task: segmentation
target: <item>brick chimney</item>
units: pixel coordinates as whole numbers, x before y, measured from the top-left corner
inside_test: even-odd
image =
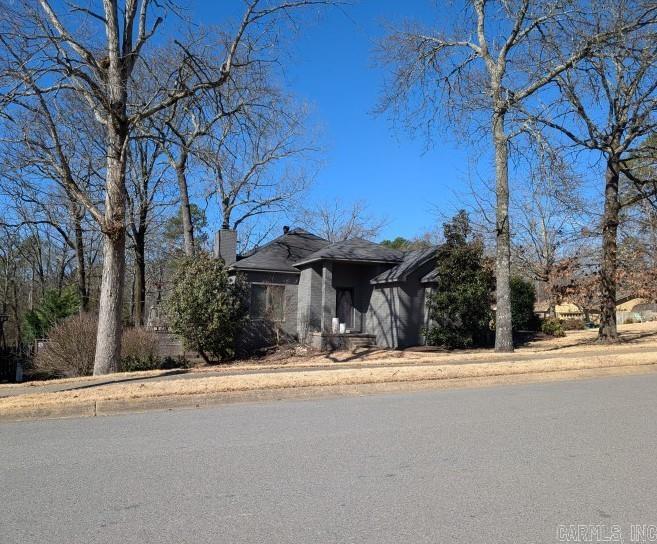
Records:
[[[229,266],[236,262],[236,256],[237,234],[236,230],[222,229],[216,232],[214,252],[216,258],[223,259],[226,266]]]

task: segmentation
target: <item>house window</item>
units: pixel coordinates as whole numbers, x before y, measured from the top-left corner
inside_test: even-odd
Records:
[[[265,318],[274,321],[285,321],[285,285],[256,284],[252,284],[251,289],[251,293],[250,314],[252,318]]]

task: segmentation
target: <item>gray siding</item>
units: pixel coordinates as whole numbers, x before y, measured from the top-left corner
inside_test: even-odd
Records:
[[[330,333],[332,329],[332,320],[336,313],[336,291],[333,282],[333,263],[329,262],[324,262],[322,268],[321,291],[321,330],[325,333]]]
[[[318,332],[321,328],[321,316],[322,294],[321,288],[322,274],[321,266],[317,264],[303,269],[300,275],[298,289],[297,322],[298,333],[300,341],[304,342],[307,335],[311,332]]]
[[[426,322],[426,296],[427,290],[420,282],[421,278],[434,267],[435,263],[431,261],[410,274],[404,282],[377,286],[373,291],[367,317],[367,332],[377,335],[377,343],[380,347],[395,348],[402,348],[424,344],[423,330]]]
[[[425,342],[423,331],[426,325],[427,320],[426,307],[428,290],[420,281],[423,277],[435,267],[435,263],[432,261],[414,271],[407,277],[406,281],[399,285],[399,294],[400,330],[399,334],[398,347],[402,348],[424,344]]]
[[[419,280],[436,265],[432,262],[428,263],[410,274],[404,282],[373,286],[369,282],[390,265],[341,263],[335,262],[325,274],[326,280],[331,282],[324,286],[323,263],[314,263],[303,268],[299,274],[271,272],[247,272],[242,274],[248,283],[256,283],[285,285],[285,321],[278,323],[260,319],[251,321],[244,331],[240,344],[245,351],[274,344],[278,341],[297,340],[306,341],[308,333],[321,331],[323,318],[328,327],[335,311],[335,289],[350,288],[354,290],[354,308],[355,312],[354,327],[364,333],[376,335],[377,346],[391,348],[403,348],[424,343],[423,332],[426,321],[426,290]]]
[[[407,281],[397,287],[398,297],[399,302],[398,307],[398,342],[397,347],[402,348],[418,345],[422,343],[422,329],[424,325],[424,290],[419,284],[419,282],[409,282]]]
[[[366,329],[368,333],[376,335],[376,343],[379,347],[396,348],[398,344],[398,331],[399,327],[398,316],[398,309],[399,305],[398,296],[398,289],[396,286],[384,285],[375,288],[372,293],[368,310],[366,317]]]
[[[285,313],[283,322],[275,322],[265,319],[250,319],[238,342],[240,350],[246,352],[262,347],[274,345],[279,341],[283,342],[297,339],[298,288],[299,278],[298,274],[268,272],[239,272],[248,284],[272,284],[285,286]]]
[[[383,269],[391,267],[388,265],[383,265],[379,264],[373,265],[342,263],[334,263],[333,274],[333,285],[335,289],[344,288],[351,288],[354,292],[354,298],[353,302],[355,311],[354,328],[360,331],[375,334],[375,332],[368,329],[367,319],[367,315],[374,287],[370,284],[370,280],[380,274]]]

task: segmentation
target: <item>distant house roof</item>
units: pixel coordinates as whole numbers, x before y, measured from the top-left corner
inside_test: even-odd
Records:
[[[298,267],[319,261],[343,261],[369,263],[398,263],[402,261],[404,257],[404,252],[362,239],[356,238],[331,244],[299,260],[294,266]]]
[[[633,307],[632,310],[634,312],[644,312],[648,311],[657,312],[657,304],[653,303],[647,303],[649,302],[645,303],[640,303]]]
[[[534,305],[534,312],[537,313],[547,313],[549,310],[549,303],[547,302],[536,302]]]
[[[293,263],[303,259],[329,245],[328,241],[306,231],[302,229],[294,229],[263,246],[252,251],[242,258],[237,260],[230,268],[234,270],[300,273],[298,269],[294,268]]]
[[[420,266],[422,266],[436,256],[436,252],[437,248],[433,247],[409,251],[405,253],[402,262],[396,266],[383,272],[371,280],[371,284],[381,284],[405,281],[408,275]]]

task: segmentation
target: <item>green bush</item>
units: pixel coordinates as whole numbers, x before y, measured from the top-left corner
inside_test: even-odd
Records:
[[[586,330],[586,324],[583,319],[574,318],[570,318],[562,321],[562,326],[564,330]]]
[[[541,325],[541,331],[546,334],[556,337],[564,337],[565,333],[561,321],[555,318],[546,318]]]
[[[247,320],[247,287],[240,277],[230,277],[221,260],[213,259],[206,255],[200,255],[195,257],[185,257],[178,262],[172,290],[166,302],[166,309],[171,329],[182,339],[186,349],[197,351],[207,363],[211,359],[222,361],[235,357],[235,345],[237,336]]]
[[[121,357],[119,372],[131,372],[155,370],[160,368],[160,358],[151,355],[143,357],[133,356]]]
[[[47,337],[50,330],[65,319],[79,312],[80,306],[79,296],[75,286],[70,286],[60,290],[49,290],[45,292],[43,297],[39,303],[34,309],[27,312],[24,317],[25,335],[26,339],[31,342],[37,339]]]
[[[176,369],[184,369],[189,368],[192,366],[189,360],[182,356],[175,357],[167,356],[159,363],[159,368],[163,370]]]
[[[534,307],[536,300],[536,296],[535,289],[532,283],[520,277],[515,276],[510,279],[511,297],[512,327],[514,331],[525,330],[536,330],[536,317],[534,311]]]
[[[436,287],[429,300],[429,315],[432,325],[425,331],[427,343],[452,348],[467,348],[485,345],[490,341],[491,333],[490,326],[492,315],[490,302],[493,284],[493,276],[491,270],[486,265],[481,241],[471,236],[471,230],[467,213],[461,210],[449,223],[444,224],[445,243],[440,246],[437,251]]]

